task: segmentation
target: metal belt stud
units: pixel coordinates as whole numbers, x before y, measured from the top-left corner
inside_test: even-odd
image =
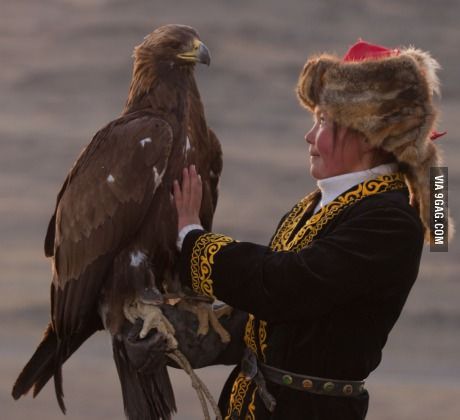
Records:
[[[334,383],[330,382],[326,382],[325,384],[324,382],[323,389],[324,391],[329,392],[333,391],[335,387]]]
[[[288,375],[286,374],[282,376],[282,380],[283,384],[287,385],[291,385],[293,383],[293,379],[291,375]]]
[[[304,379],[302,382],[302,384],[303,388],[308,389],[314,388],[313,387],[313,383],[312,381],[308,379]]]
[[[260,367],[267,379],[267,380],[277,384],[287,386],[298,390],[302,390],[316,394],[343,397],[350,397],[357,396],[364,391],[364,381],[340,380],[329,379],[298,374],[290,372],[264,364],[265,363],[260,362]]]
[[[348,384],[344,386],[342,392],[346,395],[351,395],[353,392],[353,386],[350,384]]]

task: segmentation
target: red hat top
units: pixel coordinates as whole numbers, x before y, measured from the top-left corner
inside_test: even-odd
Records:
[[[390,49],[386,47],[379,45],[369,43],[360,39],[355,44],[351,46],[343,58],[343,61],[347,62],[354,61],[362,61],[370,59],[378,59],[395,55],[399,55],[400,51],[397,49]],[[434,140],[445,135],[448,131],[441,132],[433,131],[429,139]]]
[[[358,42],[351,46],[343,58],[344,61],[362,61],[368,59],[376,59],[399,54],[399,50],[395,49],[389,49],[383,46],[368,43],[360,39]]]

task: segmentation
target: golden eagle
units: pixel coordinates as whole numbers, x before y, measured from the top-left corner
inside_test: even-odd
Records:
[[[52,376],[60,408],[65,412],[62,383],[62,365],[81,344],[95,332],[105,326],[113,336],[114,355],[122,387],[126,415],[138,419],[169,418],[176,405],[164,363],[159,375],[140,375],[129,365],[123,340],[119,339],[127,319],[125,304],[149,288],[164,293],[174,291],[175,266],[178,255],[176,248],[177,217],[171,192],[173,180],[181,178],[183,168],[194,163],[203,178],[203,202],[201,210],[201,220],[204,227],[210,230],[217,199],[217,185],[222,166],[221,145],[207,124],[194,76],[195,63],[210,64],[210,53],[193,28],[181,25],[166,25],[149,34],[134,50],[133,76],[126,105],[122,115],[102,128],[83,151],[68,174],[58,195],[55,212],[50,221],[45,241],[45,255],[52,258],[53,276],[51,288],[51,321],[38,348],[16,381],[12,394],[17,399],[32,389],[35,397]]]

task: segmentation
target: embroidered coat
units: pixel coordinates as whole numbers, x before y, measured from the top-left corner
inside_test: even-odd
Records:
[[[407,188],[402,173],[381,176],[354,186],[312,215],[320,196],[319,189],[299,202],[282,220],[268,246],[236,241],[229,237],[199,230],[192,231],[185,237],[181,258],[181,279],[197,293],[212,296],[248,313],[242,342],[256,353],[259,360],[277,368],[301,374],[341,380],[364,380],[380,363],[382,351],[390,331],[398,318],[418,272],[423,243],[423,227],[415,209],[410,206]],[[243,377],[238,364],[224,385],[219,404],[225,419],[271,419],[350,420],[365,419],[368,405],[368,394],[366,390],[358,397],[323,396],[268,383],[268,389],[277,400],[275,411],[271,414],[263,404],[254,382]],[[235,364],[241,359],[242,347],[233,346]],[[232,337],[232,341],[238,342],[242,337]]]

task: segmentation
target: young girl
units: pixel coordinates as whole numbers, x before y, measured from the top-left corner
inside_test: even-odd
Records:
[[[227,236],[204,231],[200,225],[201,181],[194,166],[184,169],[182,184],[175,183],[175,197],[178,214],[181,255],[181,280],[197,293],[215,297],[247,313],[243,335],[246,348],[241,361],[232,372],[223,389],[219,404],[225,419],[286,419],[351,420],[364,419],[368,408],[368,394],[363,381],[379,364],[387,337],[398,318],[418,273],[423,243],[430,240],[429,189],[429,167],[440,165],[437,150],[431,139],[436,115],[431,96],[439,89],[435,72],[439,66],[427,53],[415,49],[391,50],[360,41],[350,49],[343,59],[328,55],[320,55],[309,59],[301,72],[297,88],[299,100],[315,117],[314,125],[305,137],[310,155],[310,173],[317,181],[318,189],[305,197],[283,217],[268,246],[239,242]]]

